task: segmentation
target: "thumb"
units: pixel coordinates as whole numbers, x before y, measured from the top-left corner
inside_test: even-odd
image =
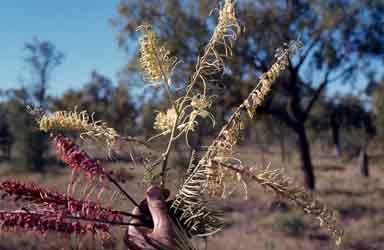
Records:
[[[154,225],[153,233],[159,235],[168,236],[172,231],[172,221],[168,213],[168,209],[163,192],[158,186],[151,186],[147,191],[147,198],[148,206],[152,216]]]

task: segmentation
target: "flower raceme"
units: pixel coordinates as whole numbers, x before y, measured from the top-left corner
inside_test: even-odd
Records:
[[[151,81],[168,81],[172,70],[177,61],[175,57],[170,56],[170,51],[161,43],[150,25],[144,24],[137,29],[144,33],[140,39],[140,63],[145,74],[147,79]],[[169,82],[166,83],[169,84]]]
[[[97,233],[102,233],[105,235],[109,235],[109,229],[107,225],[101,223],[87,224],[82,224],[78,221],[71,221],[55,213],[49,213],[45,212],[44,214],[35,213],[31,213],[26,211],[0,211],[0,219],[1,223],[0,228],[3,231],[13,231],[17,229],[45,234],[50,231],[67,234],[77,234],[82,235],[88,233],[96,234]]]
[[[72,131],[76,131],[80,132],[80,138],[84,140],[88,140],[89,139],[97,142],[101,144],[106,144],[109,151],[113,148],[117,141],[120,137],[116,130],[108,126],[106,122],[94,120],[94,113],[90,114],[86,111],[78,112],[75,106],[74,111],[57,111],[50,114],[36,115],[38,124],[40,130],[44,132]],[[30,113],[34,114],[40,111],[33,108]]]
[[[124,223],[123,216],[121,213],[101,206],[93,202],[84,200],[77,200],[73,197],[49,190],[32,183],[25,183],[9,180],[0,183],[0,190],[2,193],[2,199],[11,198],[15,201],[25,202],[27,206],[23,210],[7,211],[0,211],[0,229],[4,232],[19,230],[29,231],[44,234],[51,232],[61,233],[67,235],[75,234],[82,235],[87,233],[109,237],[110,225]]]
[[[124,221],[121,213],[102,206],[89,200],[78,200],[70,196],[41,187],[33,183],[24,183],[12,180],[7,180],[0,183],[0,191],[3,193],[2,198],[11,197],[15,201],[27,202],[36,206],[40,209],[47,211],[69,215],[74,216],[79,216],[85,219],[94,219],[116,223]]]
[[[74,234],[81,235],[89,233],[95,236],[101,236],[101,239],[107,238],[111,238],[110,231],[113,226],[124,226],[133,224],[125,221],[126,217],[135,217],[135,215],[126,212],[114,210],[108,207],[103,207],[100,199],[103,187],[97,195],[97,202],[90,200],[93,189],[85,188],[81,199],[77,199],[70,195],[70,191],[66,194],[53,191],[49,189],[40,187],[33,183],[27,183],[11,180],[0,182],[0,187],[1,199],[6,199],[18,205],[19,201],[23,203],[23,209],[11,211],[0,211],[0,229],[5,232],[19,230],[35,232],[44,234],[48,232],[54,232],[66,235]],[[93,161],[87,153],[83,151],[69,138],[59,135],[54,138],[55,145],[60,158],[75,171],[84,171],[88,177],[93,177],[106,178],[111,181],[116,182],[97,162]]]
[[[77,145],[69,138],[61,135],[57,135],[54,139],[54,145],[58,154],[59,158],[67,164],[71,168],[75,171],[84,171],[88,177],[97,177],[104,178],[106,174],[103,168],[95,161],[84,151],[80,149],[78,145]]]
[[[75,142],[69,138],[62,135],[57,135],[53,140],[58,155],[60,159],[66,163],[73,171],[82,171],[91,179],[99,178],[101,182],[106,179],[117,187],[121,193],[125,195],[135,206],[138,206],[137,202],[125,191],[122,187],[109,173],[105,172],[104,168],[97,162],[90,157],[85,151],[81,150]]]

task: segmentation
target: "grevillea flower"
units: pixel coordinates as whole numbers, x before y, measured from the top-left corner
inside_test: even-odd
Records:
[[[46,211],[54,212],[68,215],[77,216],[86,219],[94,219],[102,221],[112,222],[114,223],[123,222],[123,217],[121,212],[110,210],[112,209],[103,207],[92,201],[78,200],[70,196],[43,188],[33,183],[23,183],[16,181],[10,181],[8,180],[0,183],[0,189],[3,193],[2,197],[9,196],[17,200],[31,203],[38,206]]]
[[[78,221],[72,221],[61,216],[55,213],[50,213],[46,212],[43,214],[35,213],[31,213],[24,211],[14,211],[10,212],[6,211],[0,211],[0,227],[1,231],[10,231],[17,230],[32,231],[44,234],[48,232],[55,232],[67,234],[83,234],[88,233],[95,234],[100,233],[109,234],[109,229],[108,225],[100,223],[88,223],[83,224]]]
[[[115,144],[120,136],[115,129],[108,126],[106,122],[100,121],[95,121],[93,115],[95,114],[90,114],[86,111],[78,112],[75,107],[74,111],[57,111],[51,114],[50,115],[46,114],[39,116],[38,121],[39,129],[44,132],[53,131],[76,131],[80,132],[80,138],[84,140],[90,139],[94,141],[106,144],[108,150],[112,149]]]
[[[165,78],[169,78],[173,67],[176,64],[177,60],[175,57],[170,56],[170,51],[166,49],[157,37],[151,26],[146,24],[139,27],[138,30],[142,31],[143,35],[141,36],[139,41],[140,45],[140,56],[139,60],[147,79],[151,81],[157,81],[168,80]]]
[[[59,135],[54,138],[54,145],[58,154],[59,158],[67,164],[71,168],[76,171],[84,171],[88,177],[94,177],[98,176],[101,177],[105,177],[106,173],[105,173],[103,168],[95,161],[84,151],[80,149],[78,145],[74,143],[71,139],[62,135]]]
[[[171,108],[164,112],[159,112],[156,117],[155,119],[154,128],[158,130],[164,131],[171,130],[177,118],[177,113],[175,109]]]

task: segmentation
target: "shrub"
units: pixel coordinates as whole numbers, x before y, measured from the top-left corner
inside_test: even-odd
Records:
[[[296,214],[286,213],[278,215],[275,222],[273,226],[273,228],[277,231],[293,236],[299,236],[303,235],[306,229],[305,223],[302,218],[302,217]]]
[[[45,159],[45,154],[48,148],[48,136],[43,132],[38,130],[35,122],[33,118],[27,112],[26,107],[21,101],[14,99],[16,100],[11,100],[8,104],[8,110],[7,119],[9,123],[11,133],[13,138],[15,142],[15,148],[17,152],[17,158],[20,166],[33,171],[44,171]]]

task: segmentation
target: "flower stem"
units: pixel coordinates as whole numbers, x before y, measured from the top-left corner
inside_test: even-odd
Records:
[[[139,205],[125,190],[109,173],[105,173],[106,176],[108,180],[116,186],[136,207],[139,207]]]

